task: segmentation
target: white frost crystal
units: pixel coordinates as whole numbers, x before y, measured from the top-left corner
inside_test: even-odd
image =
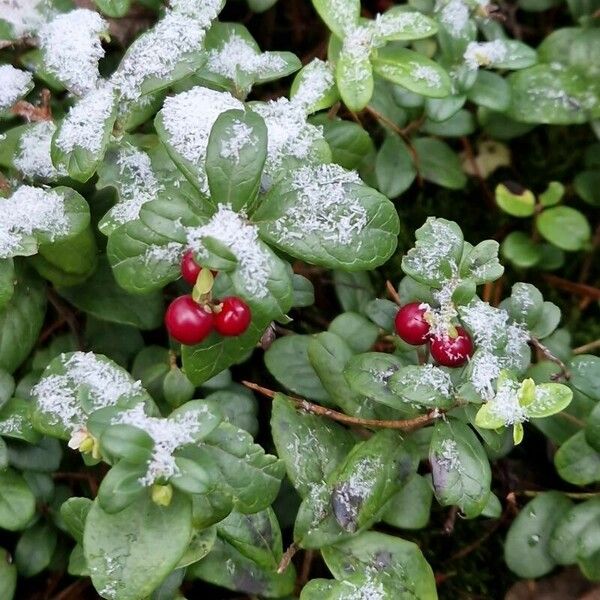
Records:
[[[62,167],[57,169],[53,164],[51,158],[51,141],[56,129],[56,125],[51,121],[43,121],[34,125],[20,137],[17,153],[14,160],[15,167],[20,170],[25,177],[32,178],[38,178],[48,180],[54,180],[61,176],[66,175],[66,170]]]
[[[304,69],[299,87],[292,100],[294,104],[302,106],[307,110],[314,104],[320,100],[329,89],[333,87],[334,83],[334,74],[331,65],[319,59],[313,59]]]
[[[495,40],[491,42],[470,42],[464,54],[464,59],[467,66],[471,69],[475,70],[482,66],[489,66],[502,61],[506,58],[507,52],[506,44],[501,40]]]
[[[99,78],[98,61],[105,55],[99,38],[107,31],[107,24],[97,12],[85,9],[78,9],[59,15],[40,29],[38,35],[44,55],[44,62],[50,73],[54,75],[70,89],[78,95],[83,95],[96,87]]]
[[[76,352],[69,356],[61,355],[65,373],[45,375],[33,389],[32,393],[37,402],[38,410],[53,424],[61,424],[72,433],[79,431],[85,424],[86,415],[81,405],[80,394],[85,393],[93,410],[116,405],[121,398],[141,397],[143,390],[140,381],[134,381],[128,373],[104,357],[97,356],[93,353]]]
[[[0,258],[10,257],[17,251],[25,236],[30,236],[35,233],[43,233],[51,239],[68,233],[68,221],[65,213],[64,200],[60,193],[30,186],[21,186],[6,200],[0,199]]]
[[[239,162],[240,153],[245,147],[255,145],[259,139],[253,133],[251,127],[236,119],[221,141],[221,145],[220,156],[227,159],[234,159],[235,163]]]
[[[20,37],[33,32],[44,22],[46,13],[49,12],[49,4],[48,0],[0,0],[0,18],[10,24],[15,36]]]
[[[0,110],[10,108],[13,104],[27,93],[31,87],[32,77],[31,73],[17,69],[10,65],[0,65]]]
[[[189,245],[200,257],[209,255],[204,245],[204,238],[207,237],[215,239],[228,249],[238,260],[238,269],[242,283],[248,292],[257,297],[265,297],[269,291],[267,287],[269,276],[269,255],[259,241],[257,227],[244,219],[242,215],[233,211],[230,205],[219,205],[218,210],[206,225],[188,230],[187,240]]]

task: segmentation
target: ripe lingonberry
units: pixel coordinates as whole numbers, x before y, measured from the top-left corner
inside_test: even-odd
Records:
[[[426,342],[430,331],[430,325],[425,319],[426,308],[423,308],[421,304],[417,302],[413,302],[405,305],[398,310],[395,319],[395,329],[400,338],[410,345],[421,345]]]
[[[176,298],[169,306],[165,315],[165,325],[170,335],[179,342],[185,345],[194,345],[203,341],[210,333],[213,327],[213,313],[196,303],[189,294]]]
[[[237,336],[243,334],[249,327],[251,320],[251,311],[247,304],[237,297],[227,297],[222,300],[222,306],[220,311],[214,315],[214,327],[222,336]]]
[[[192,249],[185,252],[182,258],[180,267],[182,276],[186,282],[193,286],[195,284],[202,267],[196,263]]]
[[[435,337],[430,341],[430,351],[431,355],[440,365],[448,367],[457,367],[462,366],[473,353],[473,344],[470,336],[464,328],[460,326],[456,328],[457,337],[451,337],[447,335]]]

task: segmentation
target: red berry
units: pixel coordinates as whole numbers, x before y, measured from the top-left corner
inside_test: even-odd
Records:
[[[214,315],[214,327],[222,336],[237,336],[243,334],[249,327],[251,320],[251,311],[247,304],[237,297],[227,297],[222,300],[222,310]]]
[[[186,295],[176,298],[169,306],[165,315],[165,325],[170,335],[179,342],[185,345],[194,345],[203,341],[210,333],[213,327],[213,313],[208,311],[203,307],[194,301],[190,295]]]
[[[407,343],[413,345],[421,345],[426,342],[430,331],[430,326],[424,317],[426,310],[419,302],[414,302],[405,305],[399,309],[395,318],[395,328],[398,335]]]
[[[181,274],[185,281],[191,285],[195,285],[197,279],[202,267],[195,262],[193,251],[188,249],[183,256],[181,262]]]
[[[473,344],[470,336],[464,328],[460,327],[456,327],[457,336],[453,338],[449,336],[443,336],[432,338],[430,345],[430,351],[431,355],[440,365],[450,367],[457,367],[462,366],[473,353]]]

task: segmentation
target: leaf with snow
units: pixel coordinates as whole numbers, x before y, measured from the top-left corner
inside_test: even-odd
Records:
[[[481,67],[486,67],[504,69],[522,69],[534,65],[537,61],[537,56],[535,50],[521,42],[514,40],[503,40],[500,39],[486,42],[470,42],[467,47],[463,56],[465,63],[469,69],[475,70]]]
[[[39,245],[63,241],[82,233],[89,225],[90,217],[87,202],[76,192],[70,188],[64,187],[45,189],[25,185],[20,187],[7,199],[0,198],[0,206],[3,216],[0,222],[0,258],[7,258],[15,256],[29,256],[36,253]]]
[[[307,262],[323,266],[348,270],[363,270],[383,264],[391,255],[396,248],[399,225],[397,214],[391,202],[378,192],[364,184],[356,173],[347,171],[335,164],[299,167],[271,189],[254,215],[262,237],[280,249]]]
[[[434,61],[417,52],[403,48],[389,46],[378,50],[372,61],[373,67],[376,74],[417,94],[433,98],[442,98],[448,96],[452,90],[452,84],[447,72]]]
[[[84,182],[91,178],[104,156],[116,117],[117,103],[118,96],[110,85],[103,85],[90,91],[84,96],[72,107],[59,125],[53,137],[51,151],[52,162],[57,169],[64,169],[74,179]]]
[[[434,287],[440,287],[443,282],[451,278],[456,274],[463,251],[464,239],[460,227],[454,222],[439,218],[429,217],[423,226],[415,232],[416,239],[415,246],[402,258],[402,268],[405,273],[420,283]]]
[[[490,494],[491,472],[488,458],[478,438],[469,426],[455,419],[450,419],[436,423],[430,445],[429,458],[432,470],[434,490],[438,502],[443,506],[457,506],[467,518],[477,517],[484,509]]]
[[[338,57],[335,69],[336,81],[338,90],[343,101],[350,110],[355,111],[359,111],[365,108],[371,99],[374,89],[374,85],[373,68],[370,61],[369,46],[362,52],[359,53],[347,48],[345,44]],[[345,42],[352,39],[353,38],[346,38]]]
[[[256,113],[248,111],[231,110],[223,113],[218,117],[210,132],[206,155],[206,171],[211,197],[224,204],[230,204],[234,211],[247,210],[253,206],[259,192],[264,164],[267,156],[267,130],[263,119]]]
[[[138,404],[153,406],[153,402],[139,381],[134,381],[128,372],[103,355],[91,353],[74,352],[60,355],[51,361],[40,380],[32,390],[35,405],[33,417],[36,428],[45,433],[66,440],[79,430],[85,428],[88,415],[99,409],[111,406],[132,407]]]
[[[389,382],[390,391],[407,403],[417,406],[432,408],[450,408],[454,403],[454,389],[449,374],[441,368],[429,364],[417,366],[412,365],[401,368],[391,375]]]
[[[422,39],[433,35],[437,32],[438,27],[434,20],[415,10],[407,10],[405,6],[395,6],[383,13],[376,16],[374,23],[375,35],[383,40],[390,41],[398,41]]]
[[[85,95],[96,87],[99,79],[98,62],[105,55],[100,40],[108,35],[108,24],[97,12],[81,8],[57,16],[38,30],[38,35],[45,69],[59,80],[67,89],[80,96]]]
[[[263,83],[287,76],[299,69],[301,64],[297,57],[292,53],[279,51],[261,52],[258,45],[245,27],[241,24],[216,22],[207,33],[205,43],[207,55],[207,63],[201,72],[196,75],[202,79],[207,79],[227,89],[232,87],[237,91],[236,96],[245,96],[255,83]]]
[[[356,27],[359,21],[360,13],[361,9],[360,0],[313,0],[313,4],[320,16],[329,28],[337,37],[342,38],[350,31]]]
[[[190,90],[167,98],[162,109],[155,118],[155,125],[159,136],[173,160],[193,185],[206,196],[209,192],[205,162],[210,132],[215,122],[221,113],[231,109],[244,110],[243,104],[227,92],[219,92],[200,86],[196,86]]]
[[[67,174],[65,167],[56,168],[52,162],[51,155],[51,142],[57,126],[51,121],[41,121],[41,122],[24,126],[19,137],[17,149],[14,154],[13,164],[27,179],[40,180],[47,182],[54,181]]]
[[[338,100],[339,96],[335,82],[334,71],[330,63],[315,58],[300,70],[291,85],[290,96],[292,102],[304,106],[307,113],[312,113],[330,107]]]
[[[498,258],[499,244],[493,240],[486,240],[474,247],[470,247],[468,252],[463,257],[460,264],[460,275],[463,277],[469,277],[478,285],[484,283],[494,281],[500,278],[504,272],[504,268],[499,262]]]
[[[31,73],[13,67],[10,65],[4,64],[0,66],[0,112],[9,108],[33,89],[33,79]]]
[[[454,46],[460,46],[464,47],[469,39],[475,39],[476,35],[476,28],[474,22],[470,17],[470,6],[463,0],[444,0],[435,4],[435,9],[437,18],[440,24],[443,28],[443,32],[449,35]],[[453,41],[458,40],[459,44]]]
[[[16,39],[28,35],[32,35],[53,13],[53,7],[51,3],[46,0],[2,0],[0,3],[0,37],[3,39]]]

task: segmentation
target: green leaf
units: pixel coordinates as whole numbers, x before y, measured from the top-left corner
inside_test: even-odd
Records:
[[[183,556],[178,563],[177,568],[184,568],[204,558],[212,549],[215,543],[217,531],[215,527],[210,527],[206,529],[197,530],[193,532],[191,541]]]
[[[328,400],[329,396],[309,360],[307,351],[312,336],[304,335],[289,335],[277,339],[266,352],[264,356],[265,364],[272,376],[282,385],[291,391],[301,396],[323,402]]]
[[[454,419],[449,419],[445,422],[438,421],[435,426],[429,453],[429,458],[432,470],[434,490],[438,502],[443,506],[456,505],[468,519],[480,515],[486,505],[490,493],[491,473],[489,462],[484,450],[475,434],[468,425]]]
[[[17,281],[12,298],[0,312],[0,368],[10,373],[14,372],[29,354],[35,344],[44,321],[46,305],[45,287],[41,280],[27,271],[18,268],[16,273]]]
[[[600,170],[588,170],[580,172],[576,175],[573,183],[576,193],[587,203],[593,206],[600,206]]]
[[[376,294],[368,272],[355,272],[353,273],[340,270],[336,270],[333,274],[333,280],[337,297],[344,311],[350,311],[362,313],[370,301],[375,298]]]
[[[542,248],[532,240],[528,234],[520,231],[513,231],[504,239],[501,245],[501,252],[503,257],[518,267],[523,268],[529,268],[538,264],[542,257]]]
[[[474,84],[467,92],[467,98],[474,103],[496,111],[503,112],[510,106],[510,87],[504,78],[494,72],[483,70],[479,70]]]
[[[187,575],[192,578],[198,578],[228,589],[251,594],[258,594],[262,597],[271,598],[278,598],[292,593],[294,587],[296,574],[294,567],[291,563],[282,574],[278,574],[276,568],[266,568],[259,565],[221,537],[217,537],[214,547],[205,558],[189,567]]]
[[[135,295],[127,292],[118,285],[105,258],[101,258],[94,274],[82,284],[66,288],[60,288],[60,294],[78,308],[102,320],[133,326],[142,329],[154,329],[162,323],[164,312],[163,298],[158,292],[144,295]]]
[[[454,389],[449,374],[441,368],[431,365],[422,365],[418,366],[410,365],[401,368],[391,375],[389,379],[389,388],[392,393],[399,397],[405,402],[417,407],[438,408],[450,408],[454,403]]]
[[[7,372],[0,368],[0,408],[4,407],[11,398],[15,390],[15,381],[13,377]]]
[[[485,240],[469,250],[461,260],[460,269],[461,276],[465,277],[469,277],[478,285],[499,279],[504,272],[504,268],[500,264],[498,258],[499,244],[494,240]]]
[[[52,163],[58,168],[64,168],[72,179],[83,182],[91,178],[104,156],[117,115],[118,94],[109,86],[104,86],[92,91],[77,101],[63,120],[58,126],[52,140],[51,153]]]
[[[418,170],[422,177],[428,181],[449,189],[461,189],[467,184],[467,178],[462,169],[459,157],[449,146],[440,140],[433,138],[422,138],[414,139],[413,147],[418,157]]]
[[[19,573],[25,577],[32,577],[40,573],[49,566],[57,544],[57,534],[55,529],[47,524],[39,523],[26,530],[20,538],[15,548],[15,560]]]
[[[143,464],[129,462],[122,460],[113,466],[103,479],[99,488],[97,498],[101,509],[108,514],[114,514],[123,511],[141,498],[149,495],[146,491],[142,481],[146,473],[146,466]]]
[[[375,598],[377,594],[386,597],[402,600],[437,600],[437,593],[433,572],[418,546],[412,542],[378,532],[367,532],[353,538],[322,550],[324,560],[336,579],[352,581],[355,585],[346,586],[347,594],[330,598],[351,598],[356,589],[366,598]]]
[[[118,18],[125,16],[128,12],[131,4],[131,0],[94,0],[95,4],[102,13],[109,17]]]
[[[5,550],[0,548],[0,597],[1,597],[7,600],[13,600],[17,582],[17,573],[16,566],[11,561],[9,553]]]
[[[301,102],[306,108],[306,112],[313,113],[331,107],[339,98],[339,94],[334,79],[334,73],[330,63],[324,62],[319,59],[314,59],[299,71],[291,85],[290,92],[290,98],[297,102]]]
[[[254,436],[258,433],[258,421],[257,417],[258,409],[258,404],[253,394],[244,388],[236,386],[231,389],[219,390],[207,396],[205,401],[213,403],[217,405],[224,416],[224,418],[240,429],[244,430]]]
[[[423,123],[422,132],[432,135],[444,137],[460,137],[472,134],[476,128],[475,120],[472,114],[466,110],[460,110],[448,119],[442,122],[427,120]]]
[[[378,327],[361,315],[353,312],[344,312],[335,317],[328,327],[328,331],[336,334],[346,341],[349,347],[355,352],[366,352],[373,346],[378,336],[379,331]]]
[[[437,98],[442,98],[449,95],[452,88],[450,79],[446,71],[435,62],[421,54],[407,49],[390,45],[378,50],[372,61],[373,67],[376,74],[417,94],[428,97]]]
[[[107,427],[101,435],[100,440],[101,448],[110,455],[136,463],[149,460],[154,444],[153,440],[148,433],[136,427],[130,425],[120,424],[114,424]]]
[[[560,182],[556,181],[551,181],[545,191],[540,194],[539,197],[540,204],[545,207],[553,206],[559,203],[562,199],[566,191],[564,186]]]
[[[534,194],[530,190],[523,188],[519,190],[515,191],[510,190],[505,184],[499,184],[496,188],[495,192],[496,202],[504,212],[516,217],[529,217],[534,214],[536,201]]]
[[[84,536],[84,554],[89,567],[94,586],[101,595],[110,594],[122,600],[137,600],[152,593],[175,567],[184,554],[192,535],[190,502],[185,496],[175,493],[169,507],[158,506],[152,502],[149,494],[145,494],[127,508],[115,514],[105,513],[95,500],[86,520]]]
[[[318,115],[310,121],[323,127],[323,134],[332,154],[332,161],[349,170],[358,169],[366,161],[368,156],[375,152],[374,144],[368,132],[356,123],[340,119],[331,119],[324,115]]]
[[[0,409],[0,435],[16,439],[31,443],[39,442],[40,436],[38,432],[34,430],[31,421],[31,415],[32,405],[30,401],[23,400],[15,397],[8,400]]]
[[[82,497],[71,497],[64,502],[60,508],[60,515],[69,532],[79,544],[83,543],[83,537],[86,518],[92,506],[92,500]]]
[[[211,129],[206,154],[206,170],[211,196],[220,202],[230,204],[236,212],[253,205],[259,190],[263,168],[267,154],[267,130],[263,120],[257,113],[232,110],[220,114]]]
[[[14,284],[15,276],[14,261],[11,259],[0,259],[0,312],[12,296],[14,292]]]
[[[393,41],[415,40],[428,37],[434,35],[438,29],[437,23],[432,19],[415,10],[409,10],[404,6],[396,6],[377,16],[375,22],[376,36],[384,40]]]
[[[391,300],[376,298],[367,304],[364,311],[367,317],[380,328],[388,332],[393,331],[395,318],[398,311],[398,305]]]
[[[575,564],[579,558],[587,558],[592,556],[599,548],[596,540],[600,539],[600,499],[594,498],[571,507],[557,523],[552,532],[549,542],[549,552],[551,556],[558,564],[565,565]]]
[[[392,255],[396,247],[399,228],[399,220],[393,204],[377,191],[365,185],[355,173],[349,172],[335,165],[304,166],[271,188],[254,217],[258,223],[261,237],[282,250],[307,262],[321,266],[352,271],[369,269],[382,264]]]
[[[314,486],[319,484],[338,468],[354,444],[353,438],[349,431],[335,422],[301,411],[284,395],[278,393],[273,400],[271,423],[271,430],[278,456],[284,461],[289,479],[303,498],[309,496]],[[311,440],[311,452],[306,452],[302,440]]]
[[[572,505],[568,498],[558,492],[546,492],[539,495],[527,504],[520,512],[511,525],[506,539],[504,555],[508,567],[521,578],[532,579],[546,574],[552,570],[556,564],[550,553],[549,543],[555,527]]]
[[[402,260],[402,270],[416,281],[432,287],[440,287],[441,283],[452,276],[460,261],[463,251],[464,239],[461,229],[456,223],[442,219],[430,217],[421,228],[415,232],[416,239],[415,246],[405,254]]]
[[[396,198],[410,187],[416,176],[417,172],[411,155],[405,142],[398,135],[388,135],[381,146],[375,160],[375,175],[378,189],[385,195],[391,198]]]
[[[21,475],[9,468],[0,472],[0,527],[12,531],[17,531],[25,529],[35,514],[36,500],[34,495]]]
[[[342,99],[350,111],[359,111],[366,107],[372,97],[374,89],[373,68],[370,60],[368,48],[360,55],[342,48],[336,64],[335,73],[337,86]]]
[[[431,483],[427,478],[415,473],[406,483],[399,492],[394,495],[387,506],[383,519],[388,524],[401,529],[406,529],[413,530],[425,528],[429,522],[433,493]]]
[[[600,481],[600,453],[595,450],[587,443],[584,431],[579,431],[565,442],[556,453],[554,457],[554,463],[560,477],[566,481],[575,485],[587,485],[595,482]]]
[[[566,408],[571,402],[573,395],[572,390],[564,384],[554,383],[546,383],[536,386],[535,393],[535,400],[530,404],[526,408],[527,415],[532,418],[536,418],[547,417],[560,412]]]
[[[342,4],[333,0],[313,0],[313,4],[319,15],[334,34],[341,38],[358,24],[361,9],[359,0],[345,0]]]
[[[543,237],[548,241],[562,249],[568,251],[577,251],[583,249],[591,236],[591,229],[587,218],[579,211],[570,207],[564,206],[557,206],[545,210],[537,217],[536,224],[538,230]]]

